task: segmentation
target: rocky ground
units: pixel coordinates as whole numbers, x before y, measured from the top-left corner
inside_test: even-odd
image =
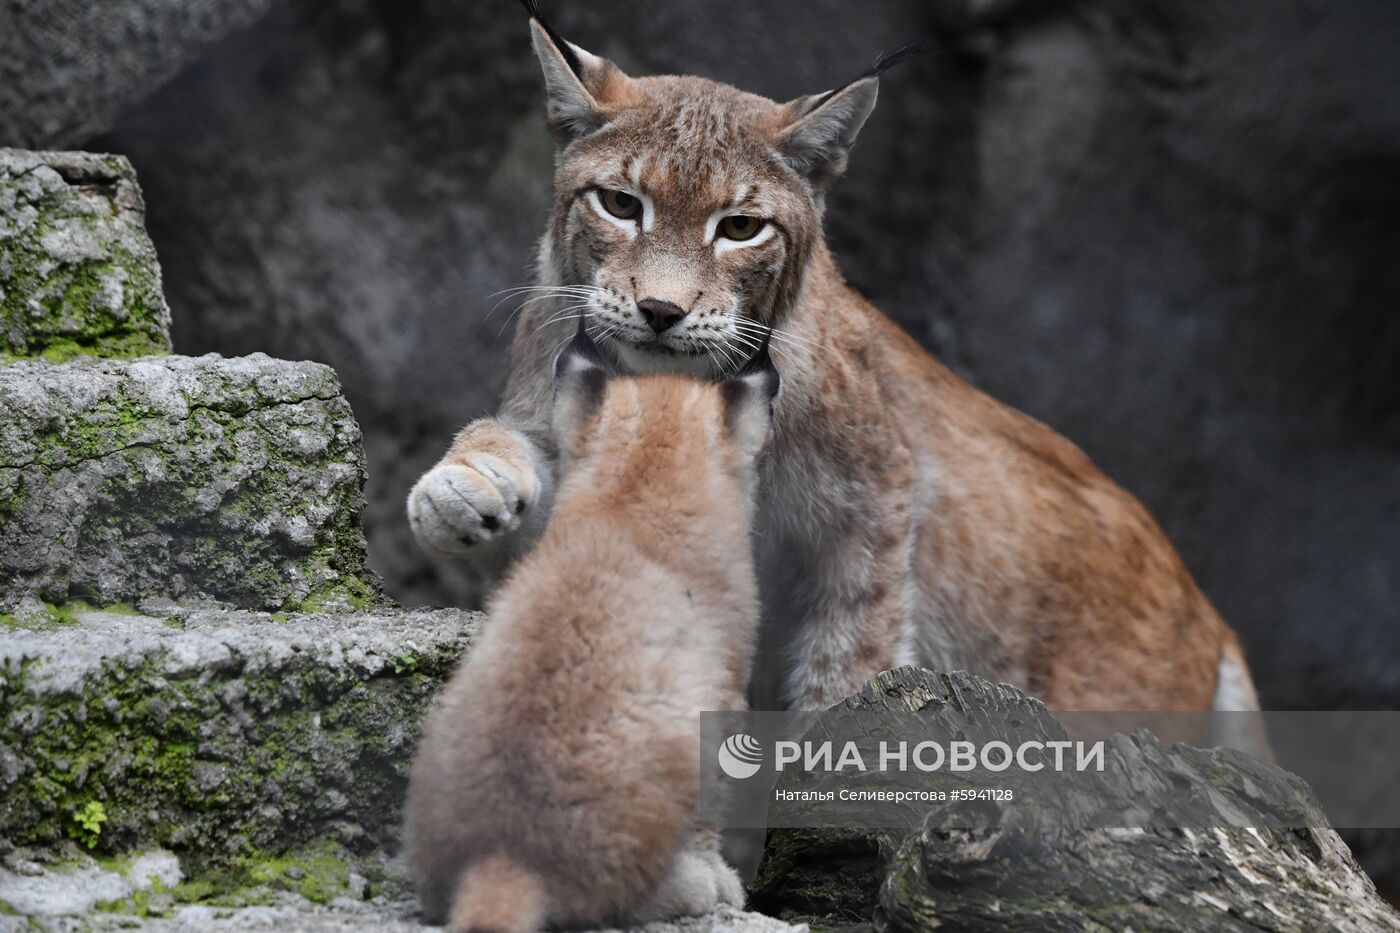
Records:
[[[210,895],[198,883],[185,882],[179,858],[167,850],[154,850],[116,860],[101,861],[80,856],[56,870],[13,860],[14,868],[0,870],[0,900],[15,912],[0,916],[0,930],[97,931],[136,929],[158,933],[180,931],[223,931],[268,930],[337,933],[353,931],[400,933],[438,929],[422,925],[401,864],[361,860],[353,865],[328,856],[278,859],[251,868],[243,885]],[[808,928],[755,913],[724,908],[711,915],[631,928],[639,933],[800,933]]]

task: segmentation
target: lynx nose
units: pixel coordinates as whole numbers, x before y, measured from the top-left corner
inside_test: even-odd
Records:
[[[649,298],[638,302],[638,308],[649,326],[655,333],[660,334],[681,320],[688,312],[672,302],[654,298]]]

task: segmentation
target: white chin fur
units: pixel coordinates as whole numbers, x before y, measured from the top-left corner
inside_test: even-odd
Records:
[[[620,364],[635,374],[672,373],[708,378],[716,375],[714,364],[707,354],[696,355],[651,351],[640,348],[618,339],[614,344]]]

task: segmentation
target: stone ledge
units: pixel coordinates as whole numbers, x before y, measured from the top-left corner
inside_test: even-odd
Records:
[[[10,612],[26,596],[57,604],[81,599],[104,605],[160,596],[186,603],[225,604],[251,609],[346,608],[378,602],[377,588],[365,568],[365,541],[358,521],[365,473],[360,431],[333,370],[319,363],[282,361],[258,353],[247,357],[151,357],[134,360],[75,360],[58,366],[28,360],[0,368],[0,612]]]
[[[255,851],[279,851],[324,839],[363,850],[393,840],[420,716],[477,631],[477,614],[453,610],[279,616],[233,611],[178,611],[166,617],[79,611],[74,622],[7,630],[0,646],[0,846],[43,849],[71,840],[107,854],[158,844],[215,862]],[[94,810],[102,816],[85,824],[79,815]]]
[[[186,878],[181,860],[168,851],[156,850],[102,862],[80,856],[53,867],[18,861],[13,868],[0,868],[0,900],[13,913],[0,915],[0,931],[8,930],[7,920],[18,930],[122,930],[170,931],[279,929],[324,933],[336,931],[368,930],[407,933],[437,929],[421,925],[405,867],[400,860],[377,856],[338,858],[331,856],[274,859],[260,865],[252,874],[268,881],[231,889],[228,879]],[[723,908],[713,914],[631,928],[636,933],[806,933],[807,928],[755,913]]]
[[[53,362],[81,355],[129,357],[170,352],[170,312],[163,295],[157,255],[144,227],[144,205],[132,166],[124,157],[77,152],[34,152],[0,148],[0,360],[40,355]]]

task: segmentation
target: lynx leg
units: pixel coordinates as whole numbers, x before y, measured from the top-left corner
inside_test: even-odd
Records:
[[[724,860],[720,853],[717,835],[711,832],[698,832],[690,837],[676,855],[668,873],[646,904],[631,919],[639,923],[710,913],[722,905],[742,908],[744,901],[744,888],[736,872]]]
[[[893,523],[873,531],[874,545],[848,540],[836,545],[842,553],[830,556],[822,571],[820,592],[796,637],[793,668],[787,682],[786,699],[790,709],[823,710],[842,700],[875,674],[904,662],[899,659],[912,606],[908,583],[911,575],[912,544],[906,523]]]
[[[1217,686],[1212,705],[1211,734],[1208,741],[1213,746],[1231,747],[1266,761],[1274,760],[1264,720],[1259,713],[1261,707],[1245,657],[1237,639],[1231,636],[1224,648],[1218,665]]]

